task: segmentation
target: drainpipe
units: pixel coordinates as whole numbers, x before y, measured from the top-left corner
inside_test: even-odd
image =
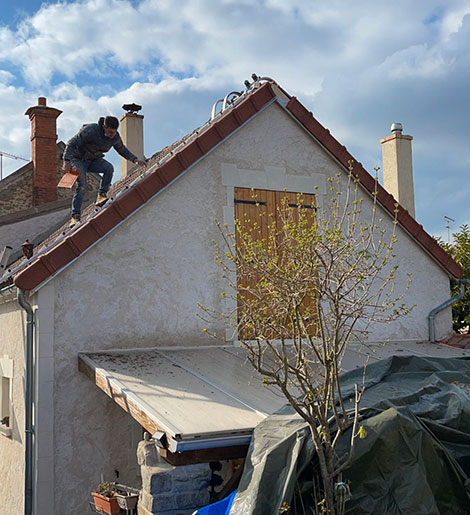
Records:
[[[464,278],[458,280],[457,284],[460,284],[460,290],[458,295],[446,301],[432,310],[428,316],[429,338],[430,342],[436,342],[435,334],[435,330],[434,321],[435,315],[444,309],[451,305],[457,301],[462,298],[465,292],[465,286],[470,284],[470,279]]]
[[[25,506],[24,515],[32,515],[33,487],[33,426],[32,422],[33,402],[33,336],[34,316],[32,306],[26,301],[23,290],[19,289],[17,297],[18,303],[25,312],[27,317],[26,326],[25,354],[26,358],[25,389]]]

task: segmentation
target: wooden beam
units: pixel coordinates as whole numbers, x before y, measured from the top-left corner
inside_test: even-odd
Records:
[[[167,433],[165,429],[148,416],[146,412],[139,407],[137,403],[130,398],[118,388],[110,383],[110,381],[88,363],[86,358],[78,355],[78,366],[79,370],[89,377],[95,384],[99,388],[134,419],[148,432],[152,435],[158,430],[167,434],[167,438],[173,437]]]
[[[211,461],[221,461],[246,457],[249,445],[239,445],[241,446],[224,447],[187,451],[180,453],[173,453],[165,449],[158,449],[161,455],[166,461],[172,465],[177,466],[201,463],[207,463]]]

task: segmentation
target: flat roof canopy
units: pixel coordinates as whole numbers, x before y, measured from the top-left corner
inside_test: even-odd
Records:
[[[287,403],[281,393],[265,386],[246,358],[244,347],[224,346],[210,347],[160,348],[108,351],[79,354],[79,369],[92,379],[94,383],[126,411],[144,428],[152,435],[158,432],[165,434],[164,446],[172,453],[248,445],[255,425]],[[405,345],[396,343],[374,344],[366,346],[350,345],[344,357],[342,368],[346,371],[362,366],[367,359],[373,361],[397,354],[410,354],[447,357],[469,356],[470,352],[438,344],[409,342]]]

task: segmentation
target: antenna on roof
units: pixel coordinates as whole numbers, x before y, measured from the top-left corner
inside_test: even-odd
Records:
[[[455,222],[456,221],[452,218],[445,215],[444,214],[444,219],[447,224],[445,227],[447,228],[448,232],[448,245],[450,242],[450,234],[451,222]]]
[[[22,160],[28,162],[29,160],[15,155],[0,151],[0,180],[2,180],[3,176],[3,156],[13,159],[18,160]]]

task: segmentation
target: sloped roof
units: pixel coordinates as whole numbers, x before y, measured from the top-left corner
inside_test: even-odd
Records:
[[[36,248],[32,258],[15,263],[10,275],[18,288],[25,290],[33,290],[79,256],[117,226],[145,203],[208,153],[269,104],[276,101],[289,113],[340,163],[348,170],[350,163],[362,186],[372,194],[377,186],[377,200],[391,215],[395,216],[395,200],[366,170],[313,116],[295,97],[284,96],[272,82],[266,82],[256,88],[248,91],[219,116],[153,156],[145,168],[136,169],[124,179],[113,185],[109,193],[112,198],[104,207],[98,210],[90,208],[83,213],[84,221],[70,231],[66,225]],[[462,277],[462,269],[403,207],[398,206],[397,218],[399,223],[415,241],[427,251],[448,274],[456,278]]]

